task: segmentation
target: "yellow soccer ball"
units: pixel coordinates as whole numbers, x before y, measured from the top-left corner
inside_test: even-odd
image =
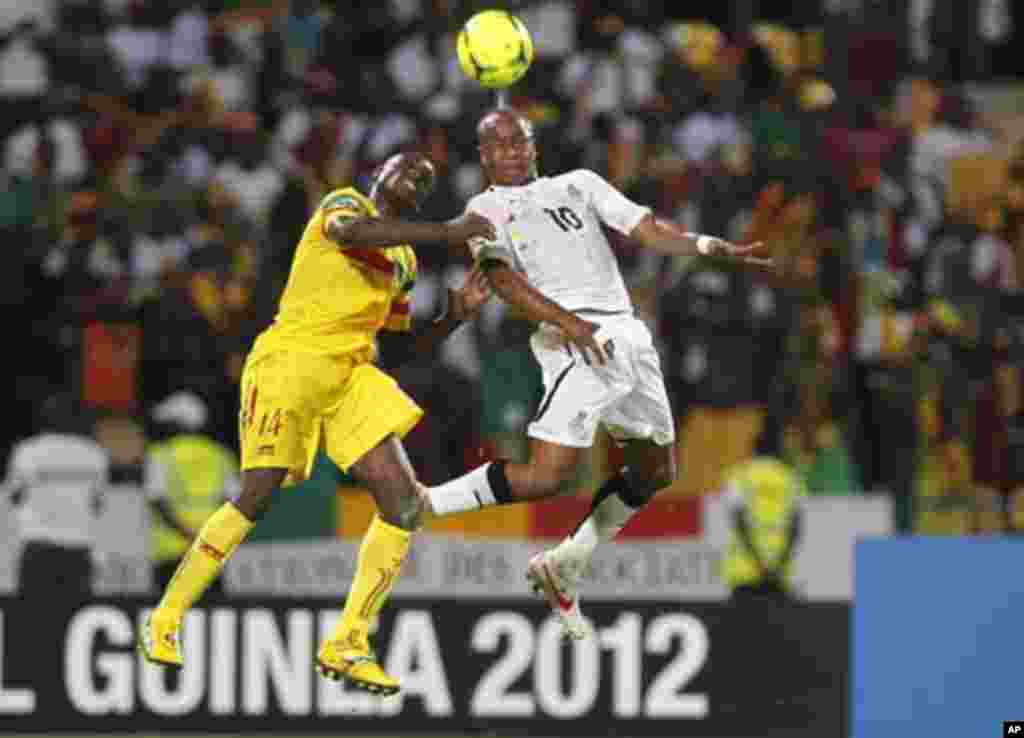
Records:
[[[487,88],[506,88],[522,78],[532,63],[534,52],[532,39],[526,26],[515,16],[503,10],[486,10],[473,15],[461,29],[457,38],[457,54],[461,69],[470,78]]]

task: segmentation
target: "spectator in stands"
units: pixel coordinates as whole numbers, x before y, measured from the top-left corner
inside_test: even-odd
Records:
[[[49,69],[45,57],[40,48],[40,30],[33,20],[25,19],[0,35],[0,98],[5,108],[4,120],[0,124],[0,137],[6,137],[10,132],[33,120],[46,95],[50,81]]]
[[[141,314],[146,329],[143,335],[142,382],[146,397],[166,397],[179,390],[187,390],[198,394],[211,408],[211,434],[220,441],[230,444],[236,432],[235,414],[232,409],[236,403],[235,375],[239,367],[240,335],[235,332],[248,295],[232,274],[233,262],[231,255],[221,243],[210,243],[192,254],[185,271],[175,274],[158,299],[146,304]]]
[[[924,75],[903,65],[904,23],[885,2],[826,14],[824,37],[747,17],[750,9],[715,9],[706,21],[683,17],[672,2],[514,2],[533,33],[537,57],[529,74],[511,90],[510,103],[531,116],[545,160],[561,171],[587,165],[692,229],[758,239],[767,221],[770,240],[819,242],[814,308],[789,309],[794,289],[752,275],[732,276],[728,301],[741,315],[733,332],[709,336],[757,355],[759,389],[799,324],[837,323],[838,347],[829,360],[829,382],[811,370],[781,404],[800,411],[781,418],[769,407],[766,451],[783,454],[781,423],[789,426],[793,464],[813,469],[837,447],[821,443],[833,436],[852,448],[866,488],[891,491],[900,502],[899,527],[909,529],[911,489],[974,470],[993,490],[1007,483],[997,463],[1007,420],[993,415],[994,394],[983,382],[1002,348],[979,353],[943,322],[975,298],[938,299],[925,332],[925,277],[935,270],[968,274],[948,261],[950,240],[980,241],[993,296],[1024,271],[1024,158],[1019,151],[1006,188],[1009,249],[945,217],[957,198],[980,188],[958,183],[956,163],[964,155],[997,157],[1000,142],[948,81],[985,67],[938,45],[937,26],[911,35],[914,56],[932,60]],[[144,404],[188,386],[210,403],[211,433],[232,441],[233,396],[236,358],[271,317],[305,217],[330,187],[357,182],[394,150],[418,145],[447,162],[425,216],[441,220],[482,187],[471,124],[494,99],[457,70],[452,20],[487,4],[452,0],[390,3],[250,2],[69,2],[10,0],[0,4],[0,151],[0,236],[13,245],[0,294],[29,319],[20,327],[19,387],[6,443],[30,433],[32,414],[50,388],[77,377],[79,323],[100,305],[147,306],[140,321],[147,351]],[[680,298],[708,265],[639,260],[634,250],[617,248],[642,315],[661,315],[668,361],[675,364],[680,417],[697,394],[702,333],[686,338],[677,324]],[[452,356],[488,396],[518,359],[495,350],[481,361],[457,342]],[[780,233],[781,213],[802,208],[789,187],[799,178],[798,190],[815,193],[816,214],[805,240]],[[936,373],[944,390],[944,423],[919,422],[918,392]],[[766,401],[755,397],[752,416],[727,437],[740,441],[729,459],[746,457]],[[991,453],[968,453],[976,419],[992,418]],[[965,8],[932,13],[943,24],[957,16],[969,36],[982,16]],[[819,423],[841,396],[855,423]],[[818,60],[803,53],[811,39],[828,53],[825,85]],[[731,362],[716,383],[751,384]],[[684,483],[706,491],[700,466],[692,463]],[[811,2],[785,11],[797,25],[807,18]],[[1008,15],[995,13],[986,22],[1005,37]],[[714,325],[717,306],[708,297],[709,314],[686,318]],[[514,428],[518,401],[500,399]],[[930,331],[930,359],[913,339]],[[914,450],[933,460],[920,475]],[[651,271],[664,266],[662,281],[652,290]],[[429,268],[444,270],[453,259],[442,255]],[[822,389],[826,384],[850,388],[848,396]],[[273,135],[267,150],[252,133]]]
[[[269,160],[263,133],[259,129],[259,120],[255,114],[236,114],[226,117],[229,155],[213,174],[214,178],[237,203],[240,213],[251,223],[263,225],[284,184],[282,176]]]
[[[1019,287],[1003,296],[1003,313],[1006,318],[1006,336],[1007,340],[1006,359],[999,372],[1002,407],[1006,417],[1006,429],[1003,465],[1006,489],[1009,496],[1009,528],[1016,532],[1024,532],[1024,372],[1021,368],[1024,364],[1024,290]]]
[[[749,457],[760,430],[772,369],[772,359],[765,363],[762,342],[778,335],[778,301],[770,288],[754,285],[750,271],[712,259],[702,259],[683,275],[678,285],[662,294],[659,303],[659,321],[667,352],[665,376],[680,430],[680,466],[687,470],[675,487],[689,494],[707,494],[720,487],[722,470]]]

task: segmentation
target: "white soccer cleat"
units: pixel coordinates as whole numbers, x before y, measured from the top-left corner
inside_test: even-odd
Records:
[[[527,580],[535,593],[545,598],[553,611],[559,616],[565,635],[577,640],[585,638],[591,631],[582,615],[579,604],[579,596],[576,584],[579,578],[574,572],[578,572],[581,566],[575,561],[560,561],[554,549],[540,553],[531,558],[527,570]]]

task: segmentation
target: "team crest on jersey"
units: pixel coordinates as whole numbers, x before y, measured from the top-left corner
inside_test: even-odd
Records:
[[[577,414],[570,422],[569,427],[574,436],[580,438],[584,437],[586,430],[586,423],[588,419],[588,414],[586,410],[580,410]]]
[[[567,190],[570,197],[576,200],[583,200],[583,194],[581,190],[573,184],[569,184]]]

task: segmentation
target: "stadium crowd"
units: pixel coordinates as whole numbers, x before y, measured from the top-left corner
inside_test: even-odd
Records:
[[[894,497],[900,529],[955,532],[1024,529],[1024,148],[1014,149],[955,82],[986,75],[981,41],[954,58],[927,50],[941,23],[918,33],[884,32],[868,10],[828,16],[802,2],[794,27],[729,16],[711,23],[673,16],[662,1],[505,2],[533,31],[538,59],[509,102],[534,120],[543,170],[595,169],[635,199],[699,232],[772,243],[777,263],[773,273],[708,261],[669,261],[616,242],[639,311],[656,329],[680,430],[680,495],[715,492],[723,469],[758,452],[782,456],[802,472],[813,494],[845,494],[882,490]],[[495,98],[460,75],[453,51],[454,30],[480,3],[451,0],[318,3],[314,0],[12,0],[0,12],[0,233],[8,247],[0,297],[13,315],[7,361],[15,365],[3,449],[29,434],[45,398],[70,388],[89,405],[143,416],[179,389],[199,394],[210,409],[209,435],[235,448],[238,380],[251,339],[270,321],[294,248],[312,208],[335,186],[366,183],[375,167],[396,150],[427,151],[443,176],[423,215],[435,220],[452,217],[482,185],[473,125]],[[516,454],[541,386],[525,339],[531,328],[494,300],[479,321],[445,346],[442,358],[396,369],[398,380],[429,412],[407,444],[423,480],[437,482],[463,472],[480,454]],[[413,312],[435,315],[446,285],[462,280],[467,255],[423,248]],[[980,34],[995,49],[1010,18]]]

